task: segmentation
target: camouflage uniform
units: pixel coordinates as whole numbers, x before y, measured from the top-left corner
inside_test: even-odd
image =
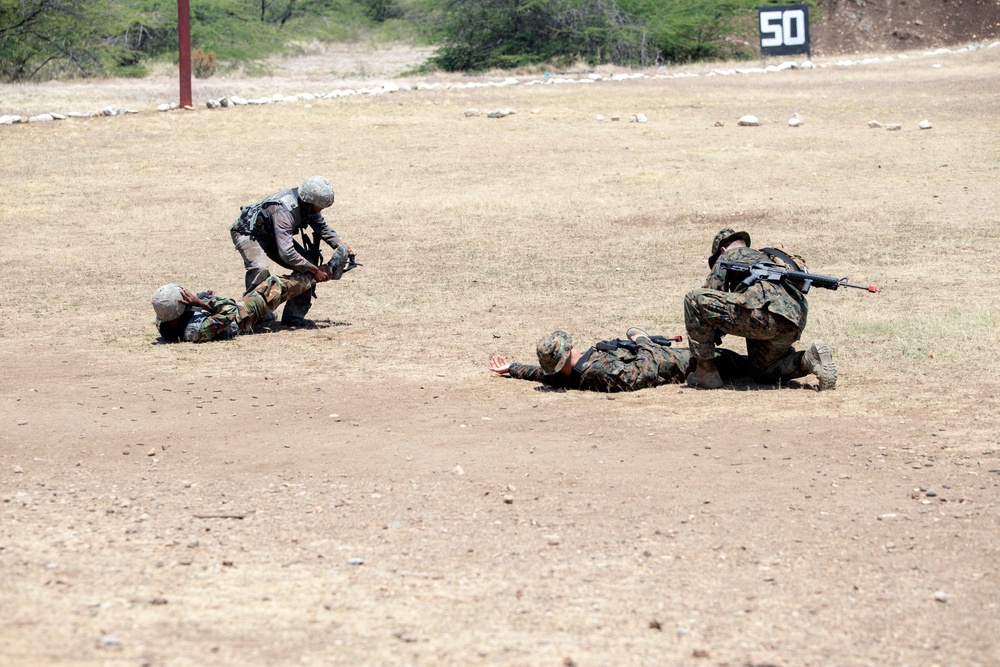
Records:
[[[250,206],[242,207],[240,217],[229,227],[234,245],[243,258],[246,271],[245,282],[248,292],[262,282],[269,274],[268,259],[289,270],[303,273],[308,272],[310,266],[319,263],[319,256],[311,256],[294,238],[296,234],[310,228],[334,249],[338,248],[342,242],[339,236],[326,222],[322,214],[300,199],[297,187],[275,193]],[[284,317],[304,317],[311,306],[312,292],[306,292],[286,306]]]
[[[238,300],[211,295],[204,299],[207,305],[207,311],[197,310],[187,323],[181,337],[182,341],[199,343],[215,339],[228,339],[251,330],[254,325],[262,321],[281,304],[311,290],[315,284],[313,277],[307,274],[297,273],[287,276],[271,276]]]
[[[510,377],[540,382],[553,387],[608,392],[632,391],[667,384],[683,383],[692,361],[689,350],[662,346],[640,336],[636,341],[637,349],[634,353],[624,348],[610,351],[590,347],[574,366],[570,376],[559,373],[548,374],[539,366],[511,363],[508,370]],[[728,350],[720,350],[720,373],[727,377],[744,377],[748,375],[749,368],[744,358]]]
[[[719,266],[710,274],[704,287],[689,291],[684,300],[685,319],[691,353],[697,359],[712,360],[716,355],[715,342],[728,333],[746,338],[748,355],[755,380],[769,383],[801,377],[809,373],[802,365],[803,352],[795,352],[791,346],[799,339],[806,324],[808,307],[805,296],[793,286],[783,282],[759,281],[748,287],[738,282],[727,285],[726,271]],[[751,264],[772,261],[764,252],[747,247],[734,247],[722,254],[719,259]]]

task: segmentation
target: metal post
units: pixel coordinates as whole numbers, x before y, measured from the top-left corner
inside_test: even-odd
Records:
[[[192,97],[191,68],[191,41],[189,0],[178,0],[178,37],[180,84],[180,107],[187,107],[193,106]]]

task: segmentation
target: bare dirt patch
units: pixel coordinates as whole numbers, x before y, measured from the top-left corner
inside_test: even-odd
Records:
[[[996,577],[1000,452],[997,436],[997,306],[981,294],[1000,227],[994,200],[1000,153],[989,111],[997,106],[997,49],[962,54],[936,69],[921,59],[775,75],[434,91],[253,108],[117,117],[3,129],[8,230],[0,264],[9,278],[0,306],[0,576],[4,664],[433,664],[990,665],[999,662]],[[528,383],[488,376],[491,351],[528,361],[538,335],[562,326],[586,342],[619,335],[632,323],[663,333],[682,333],[681,297],[704,279],[710,236],[729,223],[747,227],[758,242],[781,243],[805,255],[814,270],[879,284],[882,295],[815,291],[806,335],[831,342],[843,378],[835,391],[747,386],[705,393],[671,386],[619,396],[542,391]],[[242,203],[315,172],[328,175],[338,191],[331,223],[358,249],[365,268],[321,289],[314,314],[332,324],[312,331],[280,331],[201,346],[156,344],[148,295],[164,281],[238,294],[243,270],[225,231]],[[464,117],[469,106],[518,110],[503,120]],[[642,111],[647,124],[594,120]],[[901,132],[868,129],[870,119],[903,123]],[[736,118],[757,114],[761,128],[738,128]]]

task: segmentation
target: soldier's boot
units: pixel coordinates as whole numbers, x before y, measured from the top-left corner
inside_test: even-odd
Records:
[[[628,328],[626,332],[626,337],[633,341],[639,337],[644,337],[649,338],[649,334],[642,328],[633,326]]]
[[[716,389],[722,387],[724,383],[717,368],[714,360],[698,359],[695,371],[687,375],[687,383],[689,387],[700,389]]]
[[[331,280],[340,280],[343,274],[348,261],[348,253],[345,245],[341,244],[334,252],[333,257],[325,264],[321,268],[327,272]]]
[[[290,300],[285,304],[282,316],[281,324],[285,326],[292,327],[310,328],[315,327],[315,323],[305,317],[311,306],[312,295],[310,290]]]
[[[819,391],[831,390],[835,388],[838,376],[837,371],[829,345],[822,340],[815,340],[802,356],[802,365],[804,369],[818,378],[818,387]]]

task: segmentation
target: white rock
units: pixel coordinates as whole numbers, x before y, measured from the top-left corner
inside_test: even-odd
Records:
[[[878,121],[874,120],[870,120],[867,124],[869,128],[878,128],[882,127],[882,124]]]
[[[502,118],[515,113],[513,110],[505,108],[506,109],[499,109],[490,111],[486,114],[488,118]]]
[[[644,123],[648,122],[648,119],[645,114],[641,113],[637,113],[635,117],[637,123]]]
[[[94,114],[91,112],[70,112],[66,115],[71,118],[88,118],[93,117]]]
[[[8,115],[3,115],[5,116],[0,116],[0,125],[8,125],[13,124],[13,119],[12,117]]]
[[[239,106],[247,105],[248,101],[244,98],[234,95],[229,98],[232,103]]]
[[[884,127],[889,131],[898,131],[902,129],[902,125],[900,124],[888,124]]]
[[[157,106],[157,111],[161,112],[165,112],[171,110],[171,105],[167,103],[164,103]]]
[[[788,125],[792,127],[797,127],[801,125],[801,121],[798,117],[794,117],[790,119],[789,118]]]
[[[210,99],[206,101],[206,107],[210,109],[213,109],[218,108],[221,106],[219,102],[218,101],[213,99]]]
[[[298,96],[299,99],[307,101],[311,101],[315,99],[315,96],[312,94],[307,92],[305,93],[300,93]]]
[[[629,122],[632,123],[636,122],[636,116],[633,114],[629,116]]]
[[[929,120],[925,119],[919,123],[918,127],[923,130],[930,129],[932,129],[933,126]]]
[[[115,110],[110,107],[107,107],[102,110],[103,115],[107,116],[111,116],[115,115]]]
[[[467,117],[477,117],[481,114],[477,109],[473,108],[469,108],[465,110],[464,115]]]
[[[456,465],[452,470],[453,473],[460,476],[465,474],[465,472],[461,465]]]
[[[530,111],[531,114],[537,115],[541,113],[541,109],[535,108]]]
[[[603,79],[602,75],[598,73],[590,73],[587,77],[591,80],[597,81]]]
[[[53,113],[55,112],[49,114],[56,120],[66,120],[67,116],[62,114],[56,113]]]
[[[599,114],[596,115],[596,119],[597,121],[601,121],[605,120],[605,117],[603,115]]]
[[[56,120],[51,114],[41,114],[30,117],[29,116],[28,123],[41,122],[48,122]]]
[[[738,126],[760,126],[760,121],[756,116],[750,115],[745,115],[738,120]]]
[[[940,64],[934,64],[933,63],[932,68],[937,69],[939,69],[943,66]]]

